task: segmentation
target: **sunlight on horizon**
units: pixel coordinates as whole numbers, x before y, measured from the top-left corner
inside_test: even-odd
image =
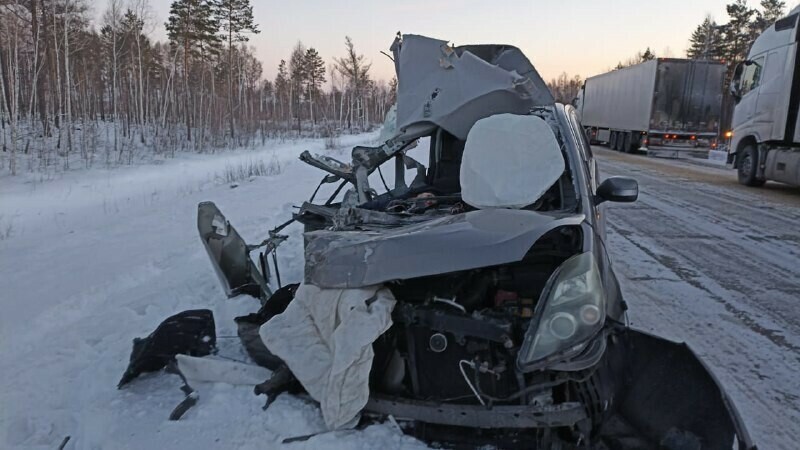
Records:
[[[274,79],[280,59],[288,60],[291,50],[298,41],[317,49],[327,64],[344,53],[344,39],[347,34],[353,38],[357,50],[371,62],[374,78],[388,80],[394,75],[393,63],[380,51],[387,51],[397,31],[410,34],[421,34],[460,44],[501,43],[514,45],[522,49],[546,80],[563,73],[585,77],[604,72],[648,47],[660,57],[684,57],[691,33],[709,14],[719,23],[727,22],[725,5],[732,0],[677,0],[669,2],[643,2],[632,0],[567,1],[558,3],[514,0],[505,3],[502,8],[480,0],[408,0],[398,3],[308,0],[300,2],[282,2],[271,0],[253,0],[254,15],[262,33],[250,36],[250,41],[263,65],[265,78]],[[152,38],[166,41],[164,26],[172,2],[149,0],[155,19]],[[94,5],[96,16],[100,18],[106,6],[103,0]],[[788,10],[794,7],[795,1],[787,1]],[[755,8],[759,2],[751,0],[747,3]]]

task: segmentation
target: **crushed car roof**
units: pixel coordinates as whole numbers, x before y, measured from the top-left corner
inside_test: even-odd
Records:
[[[473,124],[483,118],[499,113],[526,114],[535,106],[546,106],[554,104],[554,99],[546,84],[526,56],[516,47],[496,44],[482,45],[450,46],[446,41],[415,35],[405,35],[395,40],[391,47],[394,57],[398,81],[397,106],[397,139],[406,140],[429,134],[438,126],[464,141]]]

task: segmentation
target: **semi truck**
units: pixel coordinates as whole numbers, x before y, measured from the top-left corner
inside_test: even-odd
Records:
[[[733,165],[737,169],[739,183],[750,186],[762,186],[768,179],[800,186],[800,34],[798,30],[799,6],[786,17],[779,20],[762,33],[754,42],[746,59],[735,68],[730,89],[736,103],[734,110],[732,125],[733,134],[730,149]]]
[[[719,140],[722,95],[726,67],[722,62],[669,58],[658,58],[588,78],[585,82],[576,102],[589,138],[594,143],[606,143],[610,148],[625,152],[646,151],[648,155],[668,157],[694,156],[698,153],[707,156],[709,150],[717,147]]]

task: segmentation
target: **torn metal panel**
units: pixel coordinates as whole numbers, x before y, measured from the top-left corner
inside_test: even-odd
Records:
[[[332,218],[333,228],[340,231],[345,230],[354,230],[358,227],[364,229],[374,229],[378,230],[386,228],[391,228],[424,222],[431,220],[431,216],[427,215],[402,215],[394,214],[362,208],[352,207],[344,207],[336,211]]]
[[[430,220],[426,222],[382,232],[352,231],[317,231],[306,233],[305,281],[316,286],[330,288],[350,288],[361,287],[398,279],[406,279],[472,269],[520,261],[536,241],[547,232],[561,226],[580,225],[585,218],[583,214],[568,216],[553,216],[526,210],[480,210]]]
[[[271,295],[267,280],[258,269],[250,258],[248,246],[236,230],[228,221],[213,202],[201,202],[198,206],[198,216],[197,223],[199,234],[209,256],[213,267],[228,297],[244,294],[266,298]]]
[[[526,114],[535,106],[545,106],[554,104],[554,99],[544,81],[523,53],[515,47],[504,45],[480,45],[451,47],[444,41],[416,35],[404,35],[401,41],[395,41],[391,48],[395,55],[396,68],[398,73],[397,118],[398,139],[406,140],[430,134],[438,125],[461,140],[466,139],[468,131],[477,120],[499,113]]]
[[[675,447],[666,443],[673,442],[676,434],[683,437],[683,442],[702,442],[702,448],[752,450],[756,448],[736,408],[719,381],[698,356],[684,343],[676,343],[629,327],[620,331],[610,347],[608,357],[618,391],[615,397],[614,413],[622,417],[627,424],[652,441],[661,443],[663,448],[700,448],[687,446]],[[612,422],[601,431],[602,435],[610,434]],[[624,445],[622,449],[633,448]]]

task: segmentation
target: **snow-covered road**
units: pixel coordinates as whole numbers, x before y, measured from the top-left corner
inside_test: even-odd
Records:
[[[710,366],[732,396],[760,449],[796,449],[800,444],[800,189],[772,183],[759,190],[737,185],[735,172],[674,161],[648,159],[643,156],[624,155],[595,147],[602,175],[630,175],[640,182],[640,198],[635,204],[610,206],[608,211],[609,249],[628,304],[632,325],[678,341],[686,341]]]
[[[166,316],[192,307],[214,310],[222,355],[243,360],[232,317],[257,309],[257,302],[245,297],[226,301],[196,233],[196,203],[212,199],[251,243],[263,237],[266,228],[282,222],[310,193],[322,175],[296,158],[305,149],[345,159],[344,150],[325,151],[321,140],[269,145],[260,151],[183,158],[155,166],[74,174],[42,184],[0,177],[0,236],[10,223],[10,238],[0,240],[0,448],[54,449],[69,435],[67,449],[222,448],[273,448],[284,438],[319,432],[324,426],[316,405],[284,394],[266,412],[250,387],[215,384],[197,386],[201,401],[179,422],[166,421],[170,411],[182,398],[177,377],[160,373],[144,375],[123,391],[115,387],[127,364],[132,337],[147,335]],[[636,326],[688,343],[705,359],[732,394],[759,446],[766,449],[795,449],[800,431],[800,307],[800,190],[768,184],[762,191],[738,187],[731,172],[598,150],[603,175],[630,175],[640,180],[640,202],[609,207],[609,247]],[[287,448],[424,448],[389,425],[376,425],[359,432],[329,433]],[[234,188],[217,180],[226,169],[255,162],[280,166],[279,174],[242,180]],[[301,278],[300,239],[281,247],[281,275],[285,281]],[[343,146],[369,142],[375,135],[343,138]],[[297,238],[299,226],[289,230]]]

